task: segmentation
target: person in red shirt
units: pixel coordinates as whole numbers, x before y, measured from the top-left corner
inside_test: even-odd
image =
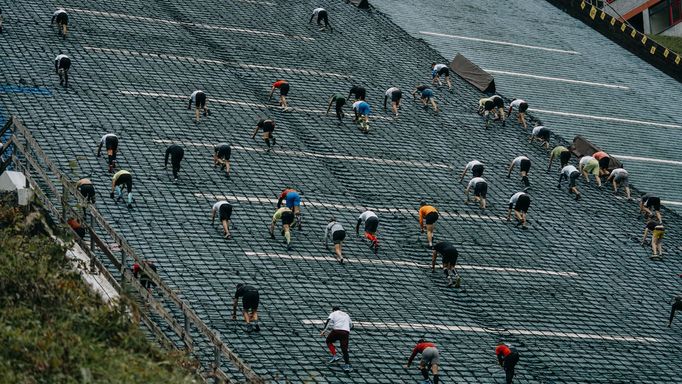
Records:
[[[408,368],[418,353],[422,353],[422,356],[419,367],[424,379],[420,384],[438,384],[439,382],[438,368],[439,362],[439,351],[434,343],[425,341],[425,338],[419,339],[410,356],[404,368]],[[430,368],[433,375],[433,381],[430,381],[428,371]]]
[[[286,98],[288,94],[290,88],[289,83],[285,80],[281,79],[277,79],[272,85],[271,91],[268,100],[270,100],[275,90],[275,89],[279,89],[280,93],[279,101],[279,105],[283,107],[284,110],[288,109],[288,106]]]
[[[600,173],[601,176],[608,176],[610,172],[609,171],[610,158],[609,156],[606,152],[602,151],[598,151],[591,155],[594,158],[599,161]]]
[[[506,376],[506,383],[511,384],[513,379],[515,367],[519,360],[519,354],[514,346],[505,343],[501,341],[499,341],[495,351],[498,360],[498,364],[504,369]]]
[[[426,204],[423,200],[420,204],[419,215],[419,221],[420,229],[421,233],[424,233],[424,227],[426,227],[428,244],[430,249],[434,246],[432,242],[435,223],[439,217],[438,211],[435,207]]]
[[[296,220],[292,227],[298,227],[299,231],[302,230],[301,202],[301,197],[300,192],[292,188],[286,187],[279,196],[278,202],[276,207],[279,209],[284,201],[287,208],[289,208],[294,214]]]

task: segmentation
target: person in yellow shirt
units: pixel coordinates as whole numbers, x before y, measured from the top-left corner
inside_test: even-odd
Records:
[[[439,217],[438,211],[435,207],[426,204],[423,200],[420,204],[419,214],[419,218],[420,232],[424,234],[424,228],[426,228],[427,234],[427,238],[430,249],[434,246],[432,242],[434,229],[435,224]]]

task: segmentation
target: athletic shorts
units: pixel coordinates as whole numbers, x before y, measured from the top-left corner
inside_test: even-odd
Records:
[[[596,160],[591,160],[586,164],[584,165],[583,169],[585,172],[593,174],[594,176],[598,176],[600,167],[599,166],[599,162]]]
[[[504,102],[502,98],[494,98],[493,101],[495,107],[498,108],[504,108]]]
[[[230,220],[232,212],[233,207],[229,204],[222,204],[219,208],[219,217],[220,221],[229,220]]]
[[[424,221],[426,225],[431,225],[435,223],[438,220],[439,216],[438,212],[434,212],[436,211],[428,213],[424,218]]]
[[[442,258],[443,264],[455,265],[458,257],[458,253],[455,251],[451,251],[453,252],[447,252],[442,255],[443,259]]]
[[[531,161],[528,159],[524,159],[520,161],[520,171],[528,173],[531,167]]]
[[[301,205],[301,200],[300,195],[296,192],[291,191],[293,192],[288,192],[285,198],[286,200],[286,207],[292,209]]]
[[[477,164],[472,167],[472,171],[473,177],[481,177],[483,174],[484,170],[484,166],[481,164]]]
[[[202,92],[198,93],[197,93],[195,97],[195,101],[196,109],[201,109],[205,108],[206,102],[206,94]]]
[[[107,150],[110,150],[117,151],[118,145],[118,138],[114,136],[108,136],[105,140],[105,146]]]
[[[84,184],[79,187],[79,188],[81,195],[87,199],[93,199],[94,201],[95,195],[95,190],[93,185],[91,184]]]
[[[450,72],[448,67],[442,67],[437,73],[437,75],[441,75],[446,76],[446,77],[450,75]]]
[[[364,89],[363,89],[356,91],[354,94],[356,98],[356,99],[361,100],[365,100],[366,96],[366,90]]]
[[[69,70],[71,64],[71,60],[68,58],[64,58],[60,60],[58,64],[58,69],[60,69],[66,72],[67,71]]]
[[[488,186],[486,182],[479,182],[475,184],[474,189],[474,196],[480,197],[486,199],[487,195]]]
[[[432,89],[426,89],[421,92],[421,99],[428,99],[432,98],[434,94]]]
[[[346,99],[344,98],[337,98],[335,102],[336,108],[339,109],[343,107],[346,103]]]
[[[228,144],[223,146],[216,147],[215,146],[214,151],[217,155],[218,158],[226,160],[230,160],[231,154],[231,148]]]
[[[427,347],[422,353],[422,358],[421,360],[423,364],[429,366],[427,365],[439,364],[439,352],[437,348],[433,347]]]
[[[656,197],[650,197],[646,202],[646,207],[652,209],[659,212],[661,204],[660,198]]]
[[[496,104],[492,101],[489,100],[484,103],[484,110],[486,111],[490,111],[494,109],[495,105]]]
[[[576,186],[576,182],[580,175],[581,174],[577,171],[575,171],[571,173],[568,178],[569,180],[569,189],[574,187]]]
[[[657,225],[657,229],[654,229],[652,235],[654,239],[662,239],[664,236],[665,230],[662,228],[658,228],[658,226]]]
[[[360,115],[369,115],[370,111],[370,107],[369,104],[365,103],[360,103],[362,104],[359,104],[356,110],[356,112]]]
[[[520,195],[514,207],[514,210],[520,212],[527,213],[528,210],[530,205],[531,199],[530,201],[530,196],[526,195]]]
[[[60,13],[56,16],[56,20],[57,24],[62,25],[68,25],[68,14],[64,13]]]
[[[544,140],[545,141],[549,141],[550,137],[550,130],[545,128],[543,128],[538,132],[537,137]]]
[[[291,225],[294,221],[295,218],[293,212],[284,212],[283,214],[282,212],[281,221],[282,225]]]
[[[125,184],[127,191],[130,192],[132,191],[132,186],[133,182],[132,175],[130,174],[124,174],[120,176],[119,176],[115,183],[115,186],[120,186]]]
[[[242,298],[243,309],[245,312],[252,311],[257,311],[259,303],[259,293],[256,291],[247,291]]]
[[[321,10],[323,11],[319,11],[317,18],[317,24],[319,25],[321,21],[324,21],[326,25],[328,22],[328,14],[326,10]]]
[[[332,233],[332,239],[334,243],[335,244],[339,244],[345,239],[346,235],[346,234],[345,230],[338,230]]]
[[[290,87],[288,83],[285,83],[281,85],[279,89],[280,91],[280,96],[287,96],[289,91]]]
[[[394,91],[391,95],[391,101],[394,102],[398,102],[401,100],[402,96],[402,92],[400,91]]]
[[[521,113],[525,113],[527,110],[529,106],[527,105],[529,104],[524,102],[519,105],[518,112]]]
[[[566,165],[567,165],[570,160],[571,156],[571,152],[567,150],[568,151],[561,152],[561,154],[559,156],[562,168]]]
[[[272,122],[267,122],[269,123],[263,123],[262,125],[262,129],[264,133],[271,133],[275,130],[274,125]]]
[[[378,229],[379,221],[377,217],[369,217],[365,222],[365,226],[364,228],[365,232],[371,233],[375,233]]]
[[[599,160],[599,164],[600,168],[604,169],[608,169],[610,162],[610,157],[606,156],[600,159]]]
[[[614,180],[622,186],[624,187],[628,187],[629,185],[629,176],[623,176],[619,177],[615,177]]]

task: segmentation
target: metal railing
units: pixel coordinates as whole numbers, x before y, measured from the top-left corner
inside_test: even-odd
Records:
[[[140,319],[155,336],[161,345],[167,348],[177,348],[171,338],[175,335],[189,353],[196,355],[212,356],[209,369],[204,369],[201,376],[214,378],[216,382],[232,382],[230,376],[220,368],[223,356],[250,383],[265,383],[264,379],[257,374],[229,348],[223,342],[218,332],[211,329],[205,322],[201,320],[191,307],[152,270],[122,236],[113,229],[93,205],[89,204],[77,190],[76,183],[65,174],[48,158],[29,131],[17,117],[12,116],[0,131],[0,135],[10,130],[12,136],[0,147],[0,156],[9,149],[13,149],[12,153],[5,162],[0,163],[0,174],[11,164],[18,171],[23,173],[34,190],[36,199],[48,210],[55,220],[65,224],[68,217],[78,217],[86,229],[90,240],[88,245],[76,236],[76,241],[89,256],[93,270],[104,275],[120,293],[125,291],[123,287],[129,288],[144,301],[145,311],[140,311]],[[140,284],[128,267],[128,261],[135,261],[157,288],[155,290],[163,300],[159,300]],[[197,344],[192,336],[192,332],[208,342],[210,351],[200,351],[194,346]],[[97,257],[95,252],[101,252],[119,275],[117,280]],[[151,318],[150,313],[162,319],[165,324],[159,324]],[[112,250],[107,239],[116,244],[119,250]],[[162,326],[171,331],[171,337],[162,330]]]

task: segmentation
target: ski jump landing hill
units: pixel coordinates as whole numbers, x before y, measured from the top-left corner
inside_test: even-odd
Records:
[[[502,378],[493,353],[498,338],[516,344],[521,353],[517,382],[669,382],[678,378],[680,327],[665,328],[670,299],[679,287],[679,216],[666,210],[665,261],[653,263],[636,240],[644,224],[635,203],[580,181],[583,199],[578,202],[557,186],[556,168],[546,174],[548,151],[527,143],[527,133],[513,122],[485,130],[475,109],[482,94],[453,75],[454,93],[438,87],[435,96],[443,112],[425,111],[407,95],[417,83],[430,82],[429,63],[447,60],[421,40],[413,38],[378,11],[367,12],[341,2],[254,0],[187,2],[123,1],[13,2],[3,7],[6,30],[0,37],[1,114],[20,116],[52,159],[66,169],[76,161],[76,176],[90,176],[101,194],[97,208],[140,254],[157,261],[160,276],[183,295],[210,326],[219,331],[230,347],[268,381],[373,383],[407,382],[421,378],[418,371],[402,368],[417,338],[424,335],[436,342],[442,351],[442,377],[445,382],[499,382]],[[452,241],[460,251],[461,289],[448,289],[441,273],[431,273],[424,237],[418,238],[417,208],[421,198],[441,209],[435,239]],[[322,244],[323,227],[333,214],[351,234],[356,218],[367,207],[379,213],[381,250],[376,257],[354,234],[343,244],[348,263],[340,266]],[[351,337],[351,359],[356,371],[348,376],[326,366],[327,352],[318,330],[333,305],[340,305],[356,322]],[[103,160],[93,156],[99,139],[107,131],[120,136],[119,166],[134,173],[135,204],[132,212],[108,198],[110,178]],[[293,232],[293,251],[268,238],[267,229],[279,191],[287,185],[303,191],[304,230]],[[346,92],[354,84],[365,86],[374,111],[370,134],[364,135],[346,118],[342,124],[323,113],[331,93]],[[521,153],[532,158],[530,228],[525,232],[504,221],[508,198],[522,188],[518,175],[506,179],[506,164]],[[262,332],[248,336],[229,313],[235,283],[245,282],[261,289]],[[474,157],[486,163],[490,207],[484,211],[464,203],[464,186],[456,175]],[[211,204],[224,196],[234,205],[234,240],[226,241],[209,219]],[[277,148],[266,154],[263,142],[249,137],[261,115],[277,119]],[[174,184],[162,166],[164,150],[172,142],[186,148],[180,180]],[[212,146],[222,140],[233,144],[231,179],[211,165]],[[207,91],[212,114],[195,125],[186,97],[197,88]],[[289,79],[291,112],[284,113],[267,96],[270,84],[277,78]],[[380,110],[385,89],[400,86],[405,96],[398,120]],[[63,41],[47,23],[56,6],[64,6],[71,16],[69,37]],[[59,87],[52,60],[61,51],[73,59],[69,90]],[[335,32],[321,32],[307,21],[314,7],[328,8]]]

